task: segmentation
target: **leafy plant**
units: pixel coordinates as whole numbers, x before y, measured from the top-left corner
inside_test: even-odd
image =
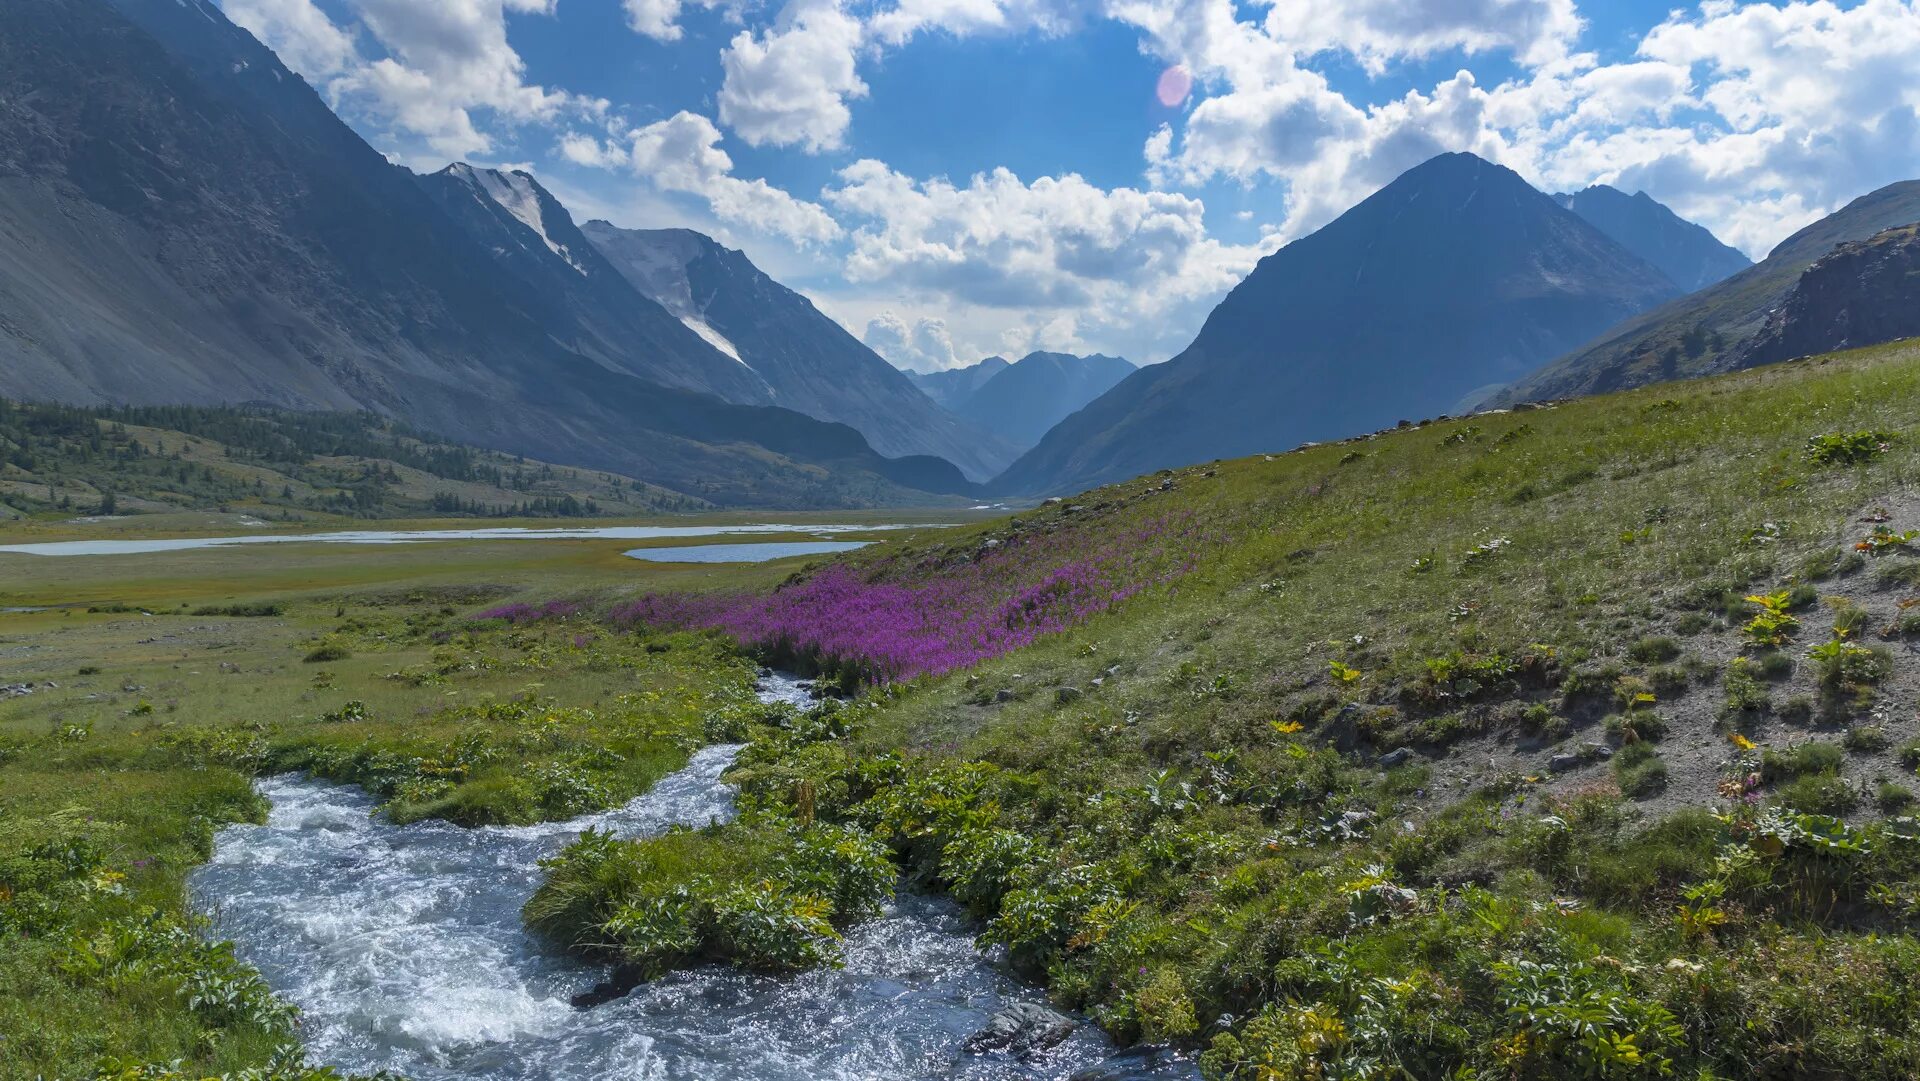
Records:
[[[1892,433],[1878,430],[1860,430],[1851,432],[1831,433],[1809,438],[1806,447],[1806,455],[1809,460],[1819,465],[1861,464],[1888,452],[1896,438]]]
[[[1800,625],[1800,620],[1788,610],[1793,599],[1791,591],[1782,591],[1773,593],[1748,595],[1744,600],[1760,609],[1741,629],[1750,646],[1762,648],[1777,648],[1785,644]]]

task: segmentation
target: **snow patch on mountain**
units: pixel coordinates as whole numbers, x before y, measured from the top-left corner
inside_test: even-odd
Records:
[[[546,226],[544,212],[532,178],[524,172],[517,171],[506,173],[491,169],[476,169],[463,163],[456,163],[450,170],[535,233],[545,245],[582,275],[587,273],[565,246],[552,239]]]
[[[694,315],[675,312],[682,323],[721,352],[744,365],[746,362],[732,342],[704,320]]]
[[[700,237],[686,230],[655,230],[628,234],[633,240],[620,246],[617,253],[604,251],[642,292],[660,304],[718,350],[744,365],[752,366],[734,344],[706,321],[704,307],[694,300],[687,267],[701,254]]]

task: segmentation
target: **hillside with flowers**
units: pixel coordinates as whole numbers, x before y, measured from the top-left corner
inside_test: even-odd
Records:
[[[864,692],[815,719],[779,718],[757,728],[736,772],[762,831],[826,821],[882,846],[915,883],[962,899],[1015,964],[1124,1039],[1193,1049],[1211,1078],[1910,1077],[1919,1072],[1920,826],[1915,810],[1920,609],[1920,347],[1900,345],[1559,406],[1416,424],[1356,440],[1141,477],[972,529],[888,544],[798,573],[772,589],[656,594],[621,603],[610,618],[639,635],[709,627],[766,660],[822,671]],[[633,958],[656,956],[648,931],[604,915],[664,885],[607,873],[612,855],[585,853],[554,868],[543,894],[569,898],[568,919],[541,912],[547,931]]]

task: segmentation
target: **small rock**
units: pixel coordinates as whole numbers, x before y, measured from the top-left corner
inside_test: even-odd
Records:
[[[1549,767],[1553,772],[1560,773],[1569,772],[1579,768],[1582,764],[1581,756],[1570,754],[1556,754],[1549,760]]]
[[[1383,769],[1392,769],[1412,762],[1415,756],[1413,751],[1408,748],[1399,748],[1384,755],[1379,759],[1379,766]]]
[[[1056,689],[1055,696],[1059,704],[1068,704],[1078,701],[1084,694],[1078,687],[1064,686]]]
[[[998,704],[1003,704],[1012,701],[1014,696],[1012,690],[1005,688],[1001,688],[994,693],[993,701]]]
[[[963,1045],[963,1050],[971,1055],[1002,1050],[1017,1057],[1025,1057],[1054,1048],[1070,1036],[1075,1026],[1072,1020],[1052,1010],[1034,1003],[1018,1003],[1006,1007],[995,1013],[984,1028],[969,1036]]]
[[[1595,742],[1582,743],[1582,753],[1602,761],[1609,760],[1613,755],[1613,749],[1605,743]]]

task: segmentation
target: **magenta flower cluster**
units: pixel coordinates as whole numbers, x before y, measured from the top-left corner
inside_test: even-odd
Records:
[[[653,594],[613,610],[616,625],[719,629],[773,660],[868,683],[897,681],[966,667],[1083,623],[1150,588],[1165,585],[1191,570],[1201,549],[1222,541],[1203,532],[1191,514],[1171,515],[1094,539],[1077,530],[1019,533],[1003,543],[964,556],[925,560],[893,557],[861,565],[834,565],[768,594]]]
[[[476,619],[499,619],[515,626],[539,621],[566,619],[578,614],[585,609],[581,603],[571,601],[553,600],[540,605],[525,603],[514,603],[497,606],[476,614]]]

